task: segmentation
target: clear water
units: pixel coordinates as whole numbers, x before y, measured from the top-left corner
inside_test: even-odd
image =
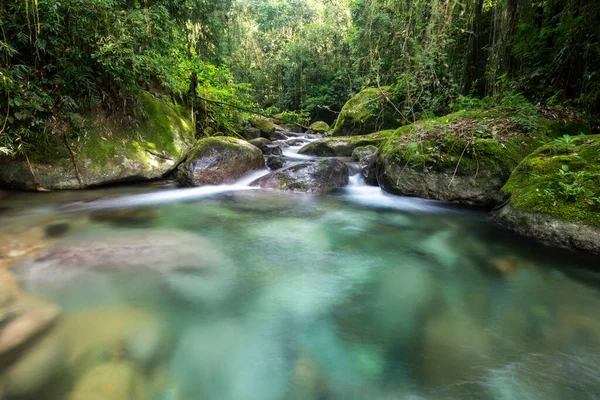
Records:
[[[550,248],[515,236],[488,223],[484,214],[426,201],[389,196],[376,189],[363,186],[354,178],[352,186],[335,194],[321,197],[230,187],[181,190],[164,187],[117,188],[83,193],[55,193],[44,196],[21,194],[4,199],[0,230],[67,222],[71,229],[52,245],[81,251],[85,256],[67,256],[56,261],[46,259],[14,268],[31,294],[59,305],[64,313],[51,334],[59,338],[45,345],[57,360],[31,367],[32,381],[45,373],[50,377],[22,398],[66,399],[106,399],[121,399],[109,385],[80,384],[89,372],[107,363],[125,362],[137,372],[134,399],[466,399],[600,399],[600,294],[596,275],[597,259]],[[105,215],[125,207],[130,213]],[[111,382],[121,379],[109,373]],[[105,260],[94,264],[94,256]]]

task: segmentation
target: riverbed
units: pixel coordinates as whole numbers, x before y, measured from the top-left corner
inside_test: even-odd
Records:
[[[48,333],[28,351],[44,353],[43,361],[24,364],[22,391],[15,389],[8,399],[262,399],[595,399],[600,397],[600,299],[597,258],[524,239],[490,223],[484,213],[443,203],[389,195],[353,176],[349,186],[324,197],[247,187],[255,173],[234,185],[181,189],[168,182],[76,192],[6,193],[0,201],[0,237],[12,243],[10,271],[17,276],[24,291],[38,299],[58,306],[62,313]]]

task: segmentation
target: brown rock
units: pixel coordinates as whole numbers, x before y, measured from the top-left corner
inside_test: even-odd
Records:
[[[21,345],[32,339],[45,330],[48,329],[60,314],[60,307],[50,304],[45,305],[35,306],[30,308],[9,320],[8,324],[3,327],[0,331],[0,355],[4,354],[15,349]],[[15,308],[20,308],[18,304]]]
[[[213,137],[200,140],[190,156],[185,163],[181,165],[176,176],[177,181],[183,186],[219,185],[234,182],[249,172],[262,169],[265,165],[261,150],[255,146],[243,140],[226,137]]]
[[[144,391],[144,377],[131,363],[123,362],[111,362],[100,365],[89,372],[78,382],[68,400],[142,400],[146,398]]]

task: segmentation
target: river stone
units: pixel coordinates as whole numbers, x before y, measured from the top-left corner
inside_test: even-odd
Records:
[[[283,154],[281,147],[277,145],[266,145],[263,150],[263,154],[271,156],[282,156]]]
[[[264,169],[264,161],[262,152],[256,147],[243,140],[227,137],[212,137],[200,140],[185,163],[181,165],[176,176],[177,181],[184,186],[220,185],[233,183],[251,171]]]
[[[280,156],[270,155],[266,157],[266,164],[269,169],[274,171],[274,170],[282,169],[285,163],[284,158]]]
[[[249,143],[257,147],[264,153],[264,150],[267,145],[271,145],[272,143],[271,141],[265,138],[259,137],[260,138],[253,139],[249,141]]]
[[[58,330],[55,328],[34,343],[34,345],[25,349],[15,357],[19,357],[7,366],[2,365],[2,360],[0,357],[0,395],[4,394],[10,398],[42,398],[30,396],[39,391],[54,377],[63,371],[66,364],[67,356],[68,342],[63,335],[54,333]]]
[[[352,159],[359,161],[360,171],[365,181],[369,185],[376,186],[378,185],[377,176],[377,158],[378,148],[374,146],[366,146],[362,147],[359,147],[354,150],[352,155]]]
[[[39,255],[14,266],[14,271],[23,283],[26,290],[33,293],[42,293],[46,296],[59,296],[63,286],[88,281],[90,276],[103,275],[117,272],[132,274],[142,274],[189,300],[198,301],[210,301],[221,298],[227,291],[235,276],[231,262],[209,241],[199,236],[179,231],[159,230],[112,231],[104,236],[79,238],[72,241],[57,244]]]
[[[12,318],[9,317],[8,322],[4,322],[0,332],[0,356],[13,350],[35,337],[50,327],[60,314],[60,307],[50,304],[41,305],[27,307],[25,310],[21,310],[22,304],[17,303],[13,307],[16,313],[18,309],[18,314]]]
[[[346,164],[339,160],[335,159],[328,159],[324,160],[316,160],[296,165],[273,172],[251,183],[251,186],[274,189],[297,191],[311,193],[326,193],[338,188],[340,188],[348,184],[349,178],[349,170]]]
[[[315,122],[309,126],[309,130],[312,131],[319,133],[325,133],[330,131],[331,127],[326,122],[322,121],[317,121]]]
[[[291,147],[304,145],[308,143],[308,140],[301,138],[292,138],[294,139],[290,139],[285,142],[288,146],[293,146]]]
[[[244,128],[241,132],[241,136],[246,139],[249,140],[254,140],[261,137],[261,132],[258,128],[248,126]]]
[[[106,363],[95,368],[89,372],[78,382],[68,400],[142,400],[146,398],[144,394],[144,379],[142,374],[129,362],[116,362]]]
[[[277,127],[273,132],[265,136],[262,136],[272,141],[278,140],[282,140],[284,141],[288,139],[288,134],[289,136],[290,132],[280,127]]]
[[[467,393],[473,395],[478,392],[477,383],[477,378],[488,366],[493,348],[486,330],[463,312],[455,311],[448,311],[431,318],[426,323],[422,333],[423,349],[422,381],[433,391],[439,392],[450,395],[450,398],[464,398]]]
[[[356,148],[368,146],[378,146],[384,142],[393,131],[383,131],[360,136],[337,137],[320,139],[308,144],[300,149],[298,153],[304,155],[312,155],[322,157],[351,157]]]

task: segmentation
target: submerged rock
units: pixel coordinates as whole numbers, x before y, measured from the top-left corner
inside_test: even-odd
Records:
[[[90,216],[92,220],[100,222],[109,222],[114,224],[123,225],[139,224],[143,225],[153,221],[159,218],[161,214],[159,209],[155,208],[136,208],[132,209],[127,208],[123,209],[105,209],[92,212]]]
[[[84,376],[76,385],[72,393],[69,397],[69,400],[143,400],[147,398],[144,393],[145,389],[143,375],[136,368],[134,364],[126,362],[110,362],[101,365],[93,369]]]
[[[119,122],[98,111],[83,115],[88,132],[72,141],[69,146],[77,156],[78,169],[81,175],[83,188],[119,182],[158,179],[168,175],[183,160],[194,142],[194,130],[191,115],[166,99],[154,97],[148,93],[143,93],[140,98],[145,115],[129,125]],[[43,188],[55,190],[80,188],[70,151],[64,143],[62,135],[45,135],[52,142],[40,144],[28,155],[37,179]],[[26,161],[22,156],[17,157],[0,157],[0,185],[20,189],[35,189],[35,183]]]
[[[465,314],[457,311],[449,311],[432,318],[427,322],[422,333],[423,347],[421,378],[428,388],[434,393],[438,392],[458,398],[472,397],[481,398],[477,394],[480,390],[478,378],[483,370],[489,365],[493,347],[486,330]]]
[[[285,190],[298,191],[310,193],[326,193],[338,188],[342,187],[348,184],[349,178],[349,170],[345,163],[336,159],[328,159],[324,160],[317,160],[296,165],[273,172],[251,183],[251,186],[274,189]]]
[[[227,137],[211,137],[199,141],[185,163],[181,165],[176,176],[178,182],[184,186],[220,185],[227,183],[232,183],[251,171],[264,169],[264,161],[262,152],[256,147],[243,140]]]
[[[378,146],[385,142],[394,131],[381,131],[369,135],[350,137],[340,137],[321,139],[308,144],[300,149],[298,153],[304,155],[312,155],[322,157],[351,157],[356,148],[367,146]]]
[[[34,293],[43,293],[49,296],[58,296],[64,286],[88,281],[99,274],[119,273],[124,274],[144,274],[145,279],[152,277],[158,284],[188,300],[197,301],[211,301],[221,299],[228,291],[234,280],[235,274],[231,263],[211,242],[199,236],[178,231],[158,230],[128,231],[111,232],[109,236],[83,238],[70,242],[61,243],[30,259],[14,267],[14,271],[23,282],[27,290]]]
[[[494,220],[519,233],[557,245],[571,247],[600,254],[600,184],[598,178],[600,174],[600,135],[594,135],[571,144],[556,142],[541,147],[519,164],[501,191],[509,200],[505,206],[493,214]]]
[[[333,136],[344,136],[363,135],[387,129],[394,128],[402,124],[397,120],[395,110],[389,106],[388,99],[392,96],[389,90],[389,86],[380,88],[368,88],[363,90],[348,101],[344,106],[333,128]]]

